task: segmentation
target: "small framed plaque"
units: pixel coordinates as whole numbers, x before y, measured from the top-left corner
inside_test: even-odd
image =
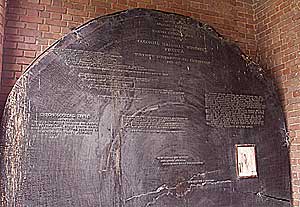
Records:
[[[237,176],[240,178],[251,178],[256,177],[258,176],[257,171],[256,157],[255,146],[254,144],[246,144],[242,145],[236,145],[236,161],[237,167],[236,165]]]

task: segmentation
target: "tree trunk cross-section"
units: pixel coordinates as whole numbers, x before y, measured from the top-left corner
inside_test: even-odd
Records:
[[[235,46],[226,41],[211,27],[184,16],[145,9],[134,9],[95,19],[75,30],[57,42],[32,64],[17,82],[7,101],[1,128],[1,174],[0,203],[6,207],[68,207],[253,207],[282,207],[291,205],[289,157],[288,149],[289,141],[285,126],[285,120],[275,88],[259,66],[250,60]]]

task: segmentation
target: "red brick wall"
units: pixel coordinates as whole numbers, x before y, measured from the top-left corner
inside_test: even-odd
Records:
[[[215,27],[219,33],[232,40],[237,42],[246,53],[254,56],[256,52],[252,0],[220,0],[216,1],[206,0],[8,0],[8,5],[6,19],[3,69],[1,90],[0,93],[0,111],[2,111],[7,95],[18,78],[33,59],[55,41],[67,33],[73,28],[95,17],[131,8],[138,7],[157,9],[187,15],[211,25]]]
[[[3,49],[3,43],[4,33],[5,17],[5,0],[0,0],[0,83],[1,85],[2,69],[2,65]],[[0,100],[4,98],[0,96]],[[0,89],[1,91],[1,86]]]
[[[254,5],[255,16],[255,20],[257,27],[257,31],[258,59],[261,65],[263,65],[274,78],[278,86],[284,108],[286,114],[289,133],[291,140],[290,157],[291,155],[292,184],[294,202],[294,206],[300,206],[299,202],[300,196],[300,71],[299,67],[300,59],[300,0],[274,0],[264,1],[262,0]]]

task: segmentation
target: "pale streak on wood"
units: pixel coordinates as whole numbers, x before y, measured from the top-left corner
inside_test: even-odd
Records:
[[[28,146],[24,145],[24,139],[26,139],[26,135],[25,131],[28,120],[29,113],[27,113],[27,90],[28,78],[25,74],[23,77],[19,79],[13,89],[8,98],[8,105],[6,105],[5,111],[6,115],[3,121],[3,126],[2,130],[5,130],[5,141],[4,146],[0,146],[2,153],[2,160],[5,171],[4,177],[1,177],[2,182],[6,182],[5,188],[2,192],[1,198],[2,206],[7,207],[18,205],[18,193],[22,187],[23,180],[27,178],[22,167],[25,161],[24,158],[24,154],[26,154],[26,149]]]

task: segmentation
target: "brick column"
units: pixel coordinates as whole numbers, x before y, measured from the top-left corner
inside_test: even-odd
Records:
[[[3,52],[4,34],[5,16],[6,10],[5,12],[6,4],[5,6],[6,2],[5,0],[0,0],[0,90],[1,88],[1,79],[2,75],[3,57]],[[1,109],[4,103],[3,103],[0,101],[0,109]],[[2,109],[0,112],[0,116],[1,118]],[[2,99],[0,93],[0,100],[1,100]]]
[[[255,7],[255,16],[257,28],[258,53],[260,62],[273,77],[276,82],[282,100],[282,104],[285,111],[290,141],[290,153],[293,200],[293,207],[300,207],[300,83],[300,10],[300,2],[297,0],[270,0],[268,1],[257,1]]]

